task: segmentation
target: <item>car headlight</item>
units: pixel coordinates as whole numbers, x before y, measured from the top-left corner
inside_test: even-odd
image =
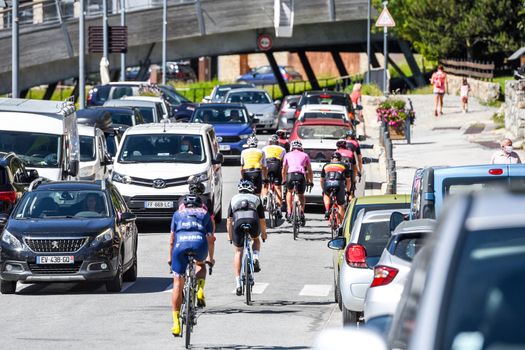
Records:
[[[239,137],[241,140],[245,140],[249,138],[252,134],[251,133],[249,134],[243,134],[239,135]]]
[[[8,231],[4,229],[1,240],[8,245],[10,247],[17,250],[21,250],[23,249],[22,244],[17,238]]]
[[[198,174],[194,175],[194,181],[199,182],[203,182],[208,181],[209,178],[208,173],[209,172],[205,172]]]
[[[113,172],[112,177],[112,181],[122,183],[127,184],[131,183],[131,179],[129,176],[118,173],[114,171]]]
[[[101,233],[95,238],[91,244],[91,246],[94,246],[100,243],[102,243],[107,242],[112,240],[114,235],[113,231],[110,227],[109,229],[107,229]]]

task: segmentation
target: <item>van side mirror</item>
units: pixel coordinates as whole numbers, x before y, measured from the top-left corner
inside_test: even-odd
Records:
[[[342,237],[338,237],[329,241],[327,245],[328,247],[329,248],[333,250],[342,250],[345,248],[346,244],[346,238]]]
[[[368,157],[363,157],[362,160],[363,164],[368,164],[372,163],[372,158]]]
[[[71,160],[69,164],[69,166],[67,170],[66,169],[66,174],[69,176],[75,177],[78,175],[79,169],[79,160]]]
[[[130,212],[125,212],[121,214],[121,219],[120,217],[121,222],[125,223],[129,223],[135,221],[137,217],[136,216],[136,215]]]
[[[106,166],[111,165],[113,162],[112,156],[106,153],[104,156],[104,158],[102,162],[101,161],[101,165]]]
[[[389,226],[391,232],[393,232],[399,224],[405,221],[405,215],[399,212],[394,212],[391,214]]]
[[[219,153],[218,153],[215,158],[212,162],[212,164],[222,164],[224,162],[224,158],[223,154]]]
[[[39,174],[37,170],[34,169],[32,170],[27,171],[27,175],[28,181],[29,183],[39,178]]]

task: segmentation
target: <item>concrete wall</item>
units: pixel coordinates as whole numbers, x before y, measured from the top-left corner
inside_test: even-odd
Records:
[[[482,102],[487,103],[497,101],[500,95],[500,85],[497,83],[488,82],[479,80],[472,78],[466,78],[469,84],[471,89],[470,96],[476,98]],[[460,91],[460,87],[462,83],[464,77],[448,74],[449,94],[459,95]]]
[[[507,80],[505,86],[505,128],[513,133],[518,138],[525,138],[525,80]]]

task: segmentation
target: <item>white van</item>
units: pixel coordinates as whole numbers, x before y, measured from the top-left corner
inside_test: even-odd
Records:
[[[134,126],[126,130],[113,163],[112,180],[125,199],[130,209],[140,219],[158,220],[163,219],[171,219],[177,205],[178,199],[189,192],[187,179],[193,175],[205,184],[205,194],[211,199],[216,222],[220,222],[222,213],[222,181],[221,164],[224,158],[219,152],[219,147],[213,127],[208,124],[186,123],[160,123]]]
[[[36,169],[40,176],[53,180],[76,179],[79,165],[79,142],[76,115],[73,103],[67,102],[47,101],[23,99],[0,98],[0,152],[15,152],[28,169]]]
[[[79,180],[101,180],[106,178],[109,171],[109,167],[112,163],[111,159],[107,151],[104,133],[100,129],[93,126],[82,125],[78,125],[80,152],[80,163],[78,176]]]

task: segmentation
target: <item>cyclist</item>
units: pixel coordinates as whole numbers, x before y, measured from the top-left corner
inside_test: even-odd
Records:
[[[268,179],[274,181],[277,200],[277,204],[279,208],[278,213],[280,213],[280,208],[282,205],[282,190],[281,186],[282,180],[282,162],[284,157],[287,151],[281,146],[279,144],[277,135],[272,135],[268,141],[268,146],[263,147],[262,151],[266,154],[265,155],[267,166]],[[262,198],[266,198],[268,190],[268,185],[264,185],[262,193]]]
[[[288,153],[290,150],[290,144],[287,138],[287,134],[286,130],[280,129],[276,131],[276,135],[278,136],[278,141],[280,146],[281,145]]]
[[[298,180],[299,184],[297,190],[299,199],[301,206],[301,225],[305,226],[305,218],[304,214],[305,204],[305,199],[304,194],[307,185],[311,187],[313,186],[313,173],[309,156],[303,152],[302,142],[299,140],[293,140],[290,144],[291,151],[285,155],[283,163],[282,176],[286,181],[287,193],[286,197],[287,209],[287,221],[291,223],[292,199],[293,182]]]
[[[351,170],[351,187],[349,196],[350,200],[353,196],[355,191],[355,178],[357,174],[357,168],[356,164],[355,153],[351,150],[347,149],[347,140],[339,140],[336,144],[336,152],[340,153],[342,157],[342,161],[347,164],[348,164]]]
[[[323,190],[323,200],[325,208],[325,219],[329,219],[330,215],[330,191],[336,189],[336,201],[338,212],[337,222],[341,223],[344,215],[345,193],[350,193],[351,187],[351,170],[350,166],[342,161],[342,155],[337,151],[332,154],[330,162],[325,164],[322,169],[320,183]]]
[[[198,196],[201,200],[205,209],[206,209],[212,220],[213,232],[215,238],[215,230],[216,230],[214,209],[213,204],[210,197],[204,195],[205,189],[205,185],[199,181],[192,175],[188,178],[189,190],[190,194]],[[179,199],[178,203],[178,207],[183,206],[184,196]]]
[[[171,223],[170,248],[170,258],[169,262],[174,278],[173,284],[172,301],[173,321],[172,334],[176,336],[180,335],[180,322],[179,317],[182,300],[182,293],[184,286],[184,276],[188,263],[187,253],[191,252],[195,253],[196,267],[196,274],[198,286],[197,299],[197,304],[201,307],[205,306],[204,290],[206,271],[204,260],[212,266],[214,263],[214,240],[212,234],[212,221],[200,198],[195,195],[185,195],[183,203],[174,214]]]
[[[254,134],[247,139],[246,147],[249,147],[241,152],[241,178],[250,180],[255,186],[255,194],[260,195],[262,187],[263,179],[266,179],[267,175],[267,168],[265,153],[261,150],[257,148],[258,140]]]
[[[355,156],[357,156],[357,165],[358,167],[357,174],[360,178],[363,170],[363,159],[359,141],[356,138],[356,134],[355,130],[348,130],[346,133],[347,149],[353,151]]]
[[[266,225],[263,206],[259,197],[254,195],[255,187],[251,180],[242,179],[238,185],[238,194],[232,197],[228,210],[227,226],[228,238],[230,242],[234,244],[235,248],[234,261],[234,271],[236,279],[236,293],[239,297],[242,293],[240,276],[242,252],[244,245],[244,233],[240,226],[248,223],[251,227],[250,235],[253,241],[252,247],[253,251],[253,256],[254,272],[258,272],[261,270],[260,266],[259,257],[261,245],[259,235],[260,231],[263,241],[267,239]]]

